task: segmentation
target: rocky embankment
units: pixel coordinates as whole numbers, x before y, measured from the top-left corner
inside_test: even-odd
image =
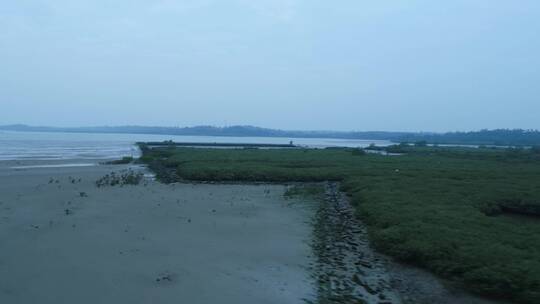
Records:
[[[318,258],[317,262],[316,273],[319,289],[319,303],[378,303],[382,304],[401,303],[399,296],[392,288],[390,278],[387,273],[385,263],[369,246],[365,227],[356,217],[347,199],[339,192],[337,183],[328,183],[326,187],[325,202],[321,204],[316,215],[314,250]]]
[[[442,304],[487,304],[500,303],[483,299],[467,294],[462,291],[426,272],[417,268],[397,263],[390,258],[376,252],[370,247],[366,227],[355,215],[353,208],[344,194],[340,192],[337,183],[327,183],[324,202],[320,204],[316,214],[313,248],[318,260],[314,269],[314,275],[318,284],[318,304],[346,304],[350,303],[389,304],[408,303],[421,304],[435,303]]]

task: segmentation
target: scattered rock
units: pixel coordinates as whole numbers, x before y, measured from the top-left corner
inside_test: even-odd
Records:
[[[173,276],[169,273],[163,273],[165,274],[160,274],[156,279],[155,281],[159,283],[162,282],[173,282]]]
[[[391,289],[386,277],[386,270],[383,263],[378,258],[369,245],[365,228],[355,215],[352,207],[345,196],[339,191],[336,183],[328,183],[326,187],[325,200],[321,204],[316,214],[315,225],[315,239],[312,245],[318,261],[314,267],[315,277],[319,283],[318,292],[319,302],[332,304],[343,303],[378,303],[382,300],[393,303],[400,303],[399,296]]]

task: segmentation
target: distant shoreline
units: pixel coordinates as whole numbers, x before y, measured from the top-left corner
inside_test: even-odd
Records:
[[[265,137],[288,138],[303,138],[340,139],[363,140],[389,140],[405,134],[413,134],[415,133],[399,132],[373,131],[366,132],[328,131],[292,131],[262,128],[250,126],[216,127],[210,126],[202,126],[178,128],[176,127],[148,127],[144,126],[92,127],[76,127],[70,128],[39,126],[17,125],[0,125],[0,131],[29,132],[73,133],[102,134],[130,134],[153,135],[188,136],[234,137]]]
[[[485,130],[466,132],[449,132],[445,133],[423,132],[353,131],[294,131],[263,128],[252,126],[239,126],[221,127],[207,126],[185,127],[158,127],[136,126],[75,127],[70,128],[18,125],[8,125],[0,126],[0,131],[33,132],[74,133],[119,134],[161,135],[176,136],[201,136],[224,137],[258,137],[322,139],[362,140],[389,141],[393,143],[412,143],[423,142],[431,144],[474,145],[501,146],[540,146],[540,130],[507,129]]]

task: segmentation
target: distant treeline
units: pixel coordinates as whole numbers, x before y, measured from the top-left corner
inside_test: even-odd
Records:
[[[540,146],[540,132],[536,130],[508,129],[486,130],[466,132],[432,133],[394,132],[377,131],[359,132],[317,131],[297,131],[270,129],[251,126],[239,126],[221,127],[207,126],[185,127],[150,127],[144,126],[88,127],[66,128],[17,125],[0,126],[0,130],[13,131],[52,132],[93,133],[153,134],[168,135],[203,136],[263,137],[304,138],[362,139],[367,140],[387,140],[398,143],[405,142],[411,143],[422,142],[433,144],[495,145],[502,146]]]
[[[537,130],[529,130],[515,129],[511,130],[507,129],[497,129],[495,130],[485,130],[470,132],[452,132],[441,134],[425,134],[411,133],[403,136],[398,140],[401,142],[415,143],[422,142],[433,144],[458,144],[481,145],[512,146],[540,146],[540,132]]]

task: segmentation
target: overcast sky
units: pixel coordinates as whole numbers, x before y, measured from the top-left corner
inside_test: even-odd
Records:
[[[293,0],[18,0],[0,1],[0,124],[23,123],[35,125],[76,126],[129,124],[175,126],[248,124],[272,128],[295,129],[440,131],[491,128],[540,128],[540,0],[457,0],[445,1],[389,0],[383,1],[345,0],[339,1]]]

